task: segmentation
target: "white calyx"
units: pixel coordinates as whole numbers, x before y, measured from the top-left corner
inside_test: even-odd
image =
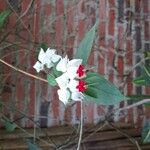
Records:
[[[62,71],[60,72],[66,73],[70,80],[71,79],[75,79],[73,78],[77,77],[77,71],[79,67],[82,63],[82,60],[80,59],[73,59],[69,61],[68,57],[66,55],[66,57],[60,60],[56,67],[57,72],[58,71]]]
[[[80,101],[84,98],[82,93],[78,91],[78,89],[76,88],[78,84],[78,81],[74,80],[76,79],[71,79],[69,78],[67,73],[65,73],[63,74],[57,78],[56,77],[56,82],[57,82],[59,87],[61,88],[59,90],[58,88],[57,94],[58,92],[59,100],[60,100],[66,105],[69,101],[69,99],[71,99],[75,101]]]
[[[44,69],[44,65],[48,68],[49,68],[53,67],[54,63],[58,62],[61,58],[61,56],[54,53],[57,51],[54,49],[50,49],[49,47],[45,53],[44,50],[41,48],[40,52],[38,56],[38,60],[33,67],[34,68],[35,68],[37,72],[39,72]]]

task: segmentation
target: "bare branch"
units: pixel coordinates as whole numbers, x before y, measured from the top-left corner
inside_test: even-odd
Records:
[[[22,70],[17,68],[12,65],[1,59],[0,58],[0,62],[13,69],[16,71],[21,73],[25,75],[33,78],[36,79],[40,80],[44,82],[49,82],[47,80],[36,76],[26,72]]]
[[[122,108],[116,109],[115,112],[118,112],[130,109],[134,107],[136,107],[143,104],[148,103],[150,103],[150,99],[144,99],[140,101],[131,105],[126,106]]]
[[[80,148],[81,143],[82,139],[83,127],[83,104],[82,99],[80,103],[81,108],[81,112],[79,113],[81,113],[81,117],[80,128],[80,132],[78,144],[77,150],[81,149]]]

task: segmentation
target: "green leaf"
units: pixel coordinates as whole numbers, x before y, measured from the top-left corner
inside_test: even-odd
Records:
[[[94,96],[90,94],[89,95],[90,91],[90,89],[88,93],[85,92],[84,94],[86,98],[86,100],[96,102],[97,104],[108,105],[113,105],[118,103],[122,101],[127,99],[128,98],[121,94],[121,93],[117,88],[116,86],[111,83],[102,76],[96,73],[88,73],[86,78],[84,79],[88,87],[87,89],[88,91],[88,88],[92,88],[92,93],[94,90]]]
[[[62,75],[62,72],[61,71],[57,71],[55,67],[53,67],[52,71],[55,76],[58,77]]]
[[[134,79],[133,82],[135,84],[139,86],[150,86],[150,70],[144,66],[143,68],[144,68],[143,72],[141,76]]]
[[[144,71],[146,75],[150,77],[150,69],[145,66],[144,67]]]
[[[146,54],[149,59],[150,57],[150,52],[148,51],[147,50]]]
[[[150,143],[150,122],[146,122],[142,130],[142,140],[144,144],[146,143]]]
[[[12,132],[16,129],[17,125],[16,124],[11,122],[8,118],[3,118],[1,119],[4,125],[7,132]]]
[[[35,144],[34,144],[29,140],[27,141],[28,147],[28,149],[31,150],[41,150],[41,148],[40,148]]]
[[[133,80],[133,83],[140,86],[150,86],[150,77],[146,75],[145,75],[138,77]]]
[[[89,32],[87,32],[85,36],[79,45],[79,47],[77,49],[75,56],[76,59],[81,59],[83,60],[83,64],[86,65],[90,54],[91,52],[92,46],[94,41],[96,30],[96,29],[98,22],[96,22],[94,26],[91,28]]]
[[[44,43],[42,43],[38,46],[43,49],[45,52],[48,48],[48,44],[43,42]]]
[[[13,132],[17,126],[16,125],[15,123],[12,123],[8,121],[6,121],[5,124],[6,131],[11,132]]]
[[[62,72],[61,71],[57,71],[56,68],[56,67],[59,62],[59,61],[55,63],[54,64],[54,65],[52,69],[52,72],[56,78],[60,76],[61,74],[62,76]]]
[[[90,96],[94,98],[98,98],[97,91],[98,90],[93,87],[88,87],[86,91],[85,90],[85,94]]]
[[[57,84],[57,83],[53,74],[48,74],[47,77],[48,83],[52,86],[56,86]]]
[[[9,10],[7,10],[0,12],[0,28],[2,28],[5,22],[11,13],[11,10],[7,9]]]

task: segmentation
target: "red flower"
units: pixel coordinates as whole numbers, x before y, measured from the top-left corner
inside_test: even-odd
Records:
[[[77,73],[79,77],[82,77],[85,73],[85,69],[83,65],[80,65],[76,73]]]
[[[86,89],[86,85],[85,81],[81,80],[79,80],[79,84],[75,87],[80,91],[78,92],[84,92]]]

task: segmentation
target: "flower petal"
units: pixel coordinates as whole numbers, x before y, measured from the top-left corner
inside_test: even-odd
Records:
[[[68,88],[69,88],[71,92],[77,92],[79,90],[76,88],[78,84],[78,81],[74,80],[70,80],[70,82],[68,84]]]
[[[50,60],[51,58],[55,53],[56,51],[57,50],[53,49],[48,48],[45,54],[46,54],[46,58],[47,56]]]
[[[82,63],[82,59],[73,59],[68,62],[68,67],[79,67]]]
[[[51,59],[51,61],[55,63],[56,62],[60,60],[61,58],[61,56],[56,54],[54,54]]]
[[[67,74],[70,79],[73,79],[78,76],[77,71],[78,67],[69,67],[67,70]]]
[[[84,99],[84,95],[80,92],[73,92],[71,95],[71,99],[75,101],[80,101]]]
[[[46,64],[47,68],[49,68],[53,67],[54,64],[50,61],[48,60],[47,59]]]
[[[66,90],[62,89],[59,89],[57,92],[59,97],[59,101],[60,100],[66,105],[67,104],[70,97],[70,92],[69,91],[65,89]]]
[[[58,86],[62,89],[66,89],[68,86],[69,79],[66,75],[65,73],[55,79],[58,84]]]
[[[43,49],[41,48],[40,52],[38,56],[38,60],[43,64],[45,64],[45,59],[46,55]]]
[[[39,71],[43,70],[43,66],[44,68],[43,64],[41,64],[38,60],[33,67],[34,68],[35,68],[37,72],[41,72]]]
[[[65,72],[67,71],[67,67],[68,59],[67,54],[66,57],[60,60],[56,67],[57,72],[58,71]]]

